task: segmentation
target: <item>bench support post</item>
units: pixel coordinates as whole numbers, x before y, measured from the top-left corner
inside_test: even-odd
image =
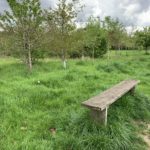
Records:
[[[93,119],[97,122],[106,126],[107,124],[107,109],[109,108],[105,108],[105,109],[101,111],[102,110],[96,110],[92,109],[91,111],[91,115]]]
[[[133,95],[135,94],[135,88],[137,87],[133,87],[130,91],[130,94]]]

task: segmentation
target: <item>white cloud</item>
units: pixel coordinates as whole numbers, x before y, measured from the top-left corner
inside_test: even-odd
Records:
[[[0,13],[1,13],[5,10],[9,10],[9,7],[7,2],[5,1],[7,0],[0,0]]]
[[[44,8],[48,8],[53,7],[51,8],[55,7],[55,6],[57,2],[57,0],[40,0],[41,2],[42,7]]]
[[[104,18],[106,16],[111,16],[114,18],[119,18],[126,26],[130,26],[134,25],[139,26],[150,26],[150,18],[149,20],[150,12],[150,0],[91,0],[80,0],[81,4],[85,6],[82,13],[79,14],[78,19],[81,21],[85,21],[89,18],[88,17],[92,15],[96,17],[96,16],[100,16],[100,18]],[[55,7],[58,0],[40,0],[43,8]],[[0,12],[3,12],[4,10],[9,8],[6,2],[6,0],[0,0]]]
[[[141,26],[145,26],[143,25],[150,26],[150,6],[148,11],[145,11],[140,14],[139,13],[138,20],[138,24]]]

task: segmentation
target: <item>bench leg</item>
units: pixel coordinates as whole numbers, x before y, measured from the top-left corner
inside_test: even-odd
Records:
[[[102,124],[106,126],[107,124],[107,109],[106,107],[103,111],[97,110],[91,110],[91,117],[97,122]]]
[[[135,88],[137,87],[133,87],[130,91],[130,94],[133,95],[135,94]]]

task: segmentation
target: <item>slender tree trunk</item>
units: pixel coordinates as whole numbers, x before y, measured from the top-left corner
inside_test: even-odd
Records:
[[[28,54],[28,65],[30,72],[32,69],[32,59],[30,47],[29,45]]]
[[[128,56],[127,51],[128,53],[128,48],[127,46],[126,55],[127,56]]]
[[[95,55],[95,51],[93,46],[93,63],[94,61]]]
[[[107,50],[108,50],[107,55],[107,59],[109,62],[110,58],[110,46],[108,42],[108,45]]]
[[[84,56],[84,55],[83,53],[81,58],[83,62],[85,57]]]
[[[85,56],[84,58],[84,53],[82,49],[82,53],[81,60],[84,61],[84,60]]]
[[[110,59],[110,49],[108,47],[107,58],[108,63]]]
[[[27,60],[25,60],[29,70],[30,72],[32,69],[32,59],[31,52],[31,48],[29,40],[28,35],[27,33],[24,33],[23,36],[24,49],[26,52],[25,59]]]
[[[118,53],[118,47],[116,46],[113,47],[117,50],[114,50],[117,52],[115,52],[117,57]]]
[[[120,50],[121,52],[121,48],[119,44],[118,49],[119,55],[121,55]]]
[[[145,54],[148,54],[148,48],[146,46],[145,50]]]
[[[63,66],[65,70],[67,68],[67,64],[66,60],[65,51],[66,50],[62,49],[62,56]]]

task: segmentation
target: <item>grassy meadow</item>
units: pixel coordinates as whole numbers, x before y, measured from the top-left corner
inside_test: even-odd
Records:
[[[150,120],[150,55],[146,55],[141,51],[125,51],[116,55],[116,52],[111,52],[109,61],[106,55],[104,58],[92,60],[91,59],[79,60],[68,60],[68,68],[64,71],[60,60],[48,59],[43,60],[34,65],[33,70],[30,74],[26,67],[20,62],[22,61],[12,58],[1,58],[0,61],[0,150],[143,150],[148,148],[139,134]],[[82,102],[123,80],[131,78],[139,80],[141,81],[136,90],[135,96],[126,95],[112,105],[110,107],[108,111],[108,126],[106,127],[93,123],[89,115],[89,110],[81,106],[81,102]],[[144,124],[139,123],[144,121]]]

